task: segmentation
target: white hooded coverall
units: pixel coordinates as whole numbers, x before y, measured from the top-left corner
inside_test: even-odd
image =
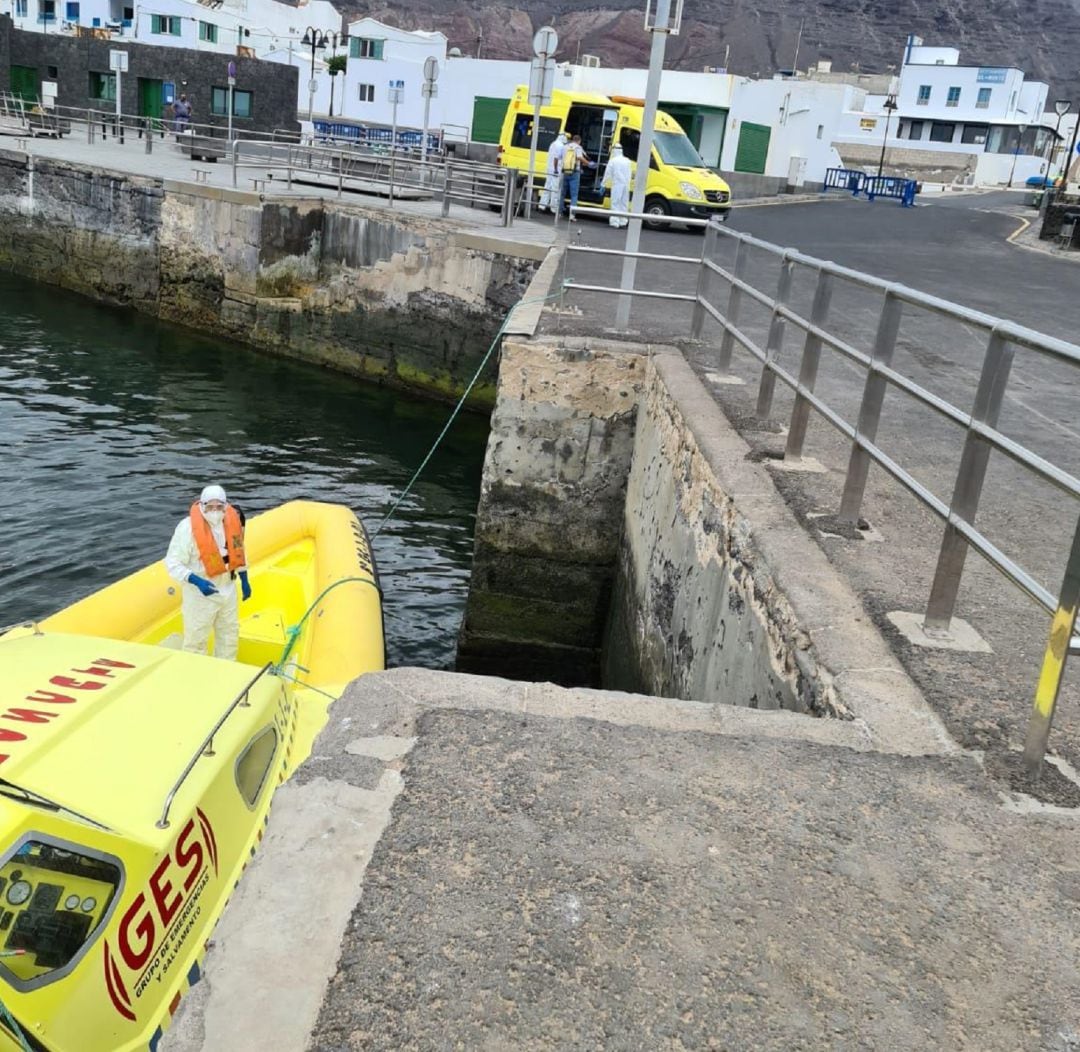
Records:
[[[547,156],[546,176],[544,189],[540,196],[538,208],[556,212],[559,207],[559,194],[561,179],[560,171],[562,158],[566,147],[566,138],[565,133],[560,133],[548,149]]]
[[[620,146],[616,146],[608,163],[602,184],[610,190],[612,211],[628,211],[630,202],[630,188],[632,169],[632,164],[625,156]],[[622,227],[628,224],[627,219],[611,215],[608,223],[614,227]]]
[[[215,637],[214,656],[228,660],[235,660],[238,652],[239,623],[238,602],[235,582],[228,571],[212,578],[208,575],[202,562],[188,516],[179,522],[174,532],[165,559],[166,569],[171,578],[179,583],[181,588],[184,636],[183,650],[206,655],[211,631]],[[205,596],[187,579],[193,573],[209,581],[217,588],[217,594]],[[227,550],[223,525],[211,525],[211,532],[223,556]]]

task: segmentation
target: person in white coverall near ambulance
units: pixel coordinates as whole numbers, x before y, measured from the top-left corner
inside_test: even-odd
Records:
[[[561,164],[567,141],[566,132],[560,132],[549,148],[547,154],[546,177],[543,191],[540,196],[538,207],[539,211],[555,212],[559,207],[559,195],[561,180]]]
[[[215,639],[214,656],[235,661],[238,648],[239,620],[235,582],[239,577],[243,601],[249,599],[251,594],[244,548],[244,515],[238,508],[228,503],[225,491],[220,485],[209,485],[203,489],[199,500],[192,505],[188,516],[177,524],[165,558],[166,570],[182,587],[183,650],[206,655],[211,631]]]
[[[621,145],[615,144],[603,178],[603,187],[610,189],[610,207],[612,211],[629,211],[632,164],[625,156]],[[628,219],[612,215],[609,219],[609,224],[614,227],[623,227],[628,225]]]

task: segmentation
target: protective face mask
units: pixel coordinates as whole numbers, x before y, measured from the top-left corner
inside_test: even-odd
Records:
[[[222,510],[210,510],[203,513],[207,522],[213,526],[219,526],[223,523],[225,512]]]

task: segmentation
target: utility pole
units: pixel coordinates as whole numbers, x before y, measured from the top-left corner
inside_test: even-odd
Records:
[[[531,218],[538,138],[542,107],[551,103],[555,69],[554,54],[558,45],[558,35],[550,25],[539,29],[533,38],[534,58],[531,64],[528,100],[533,107],[533,113],[526,195],[525,217]],[[561,192],[557,210],[561,210]]]
[[[797,78],[798,70],[798,57],[801,44],[801,40],[805,23],[805,18],[800,23],[800,27],[797,38],[792,67],[792,75]]]
[[[437,59],[433,56],[429,56],[425,59],[424,68],[424,83],[422,87],[422,93],[424,100],[424,108],[423,127],[421,145],[421,159],[422,165],[426,162],[428,151],[428,131],[430,120],[430,109],[431,99],[438,94],[437,80],[439,73],[439,65]],[[422,178],[426,179],[426,170],[422,168]]]
[[[675,0],[675,12],[672,18],[672,0],[656,0],[655,17],[652,11],[653,0],[647,0],[646,30],[652,34],[652,40],[644,110],[636,164],[635,180],[630,209],[631,213],[640,214],[645,206],[661,78],[668,34],[678,34],[682,13],[682,0]],[[633,290],[636,270],[636,254],[640,247],[641,221],[636,215],[629,220],[622,271],[620,289]],[[618,297],[616,313],[616,327],[623,329],[628,328],[632,298],[629,294]]]
[[[892,112],[898,108],[898,104],[895,95],[889,94],[883,106],[886,112],[886,123],[877,175],[880,177],[883,173],[883,169],[887,145],[889,130],[889,124]]]

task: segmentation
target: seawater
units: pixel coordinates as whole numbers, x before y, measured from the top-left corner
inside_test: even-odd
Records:
[[[371,530],[381,520],[443,427],[450,407],[214,339],[4,273],[0,278],[0,625],[44,616],[163,556],[173,529],[205,482],[219,482],[249,515],[292,499],[335,501],[351,507]],[[450,668],[468,582],[487,419],[462,413],[397,515],[373,542],[384,589],[389,664]]]

